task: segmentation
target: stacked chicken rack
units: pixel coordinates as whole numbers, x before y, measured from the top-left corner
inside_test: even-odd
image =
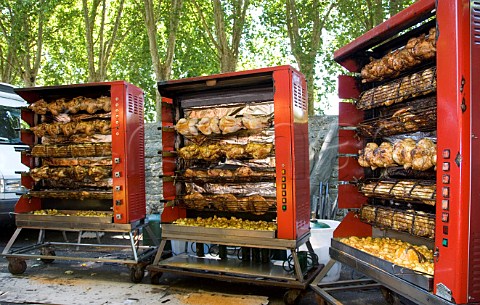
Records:
[[[154,253],[155,247],[140,245],[142,230],[152,230],[146,225],[145,218],[143,107],[143,90],[119,80],[116,82],[17,89],[17,93],[29,103],[28,108],[22,110],[22,117],[30,127],[22,131],[22,141],[30,147],[22,152],[22,162],[30,168],[29,173],[22,173],[22,184],[28,189],[15,206],[17,229],[2,253],[9,259],[9,271],[15,274],[23,273],[26,268],[25,259],[38,258],[45,262],[50,263],[57,259],[89,260],[125,263],[131,267],[131,278],[135,283],[141,280],[148,260]],[[114,248],[131,250],[116,257],[111,253],[105,254],[105,245],[101,243],[100,236],[106,232],[116,232],[130,235],[129,245],[108,245]],[[20,232],[24,228],[40,230],[38,242],[32,246],[15,250],[13,246]],[[82,234],[87,231],[96,233],[98,245],[82,242]],[[64,242],[48,238],[45,233],[50,230],[63,231]],[[78,233],[76,242],[68,242],[67,231]],[[32,254],[32,250],[39,250],[39,254]]]
[[[434,210],[436,195],[435,172],[437,160],[436,139],[436,99],[434,95],[436,91],[436,69],[431,62],[435,57],[436,32],[434,26],[426,33],[410,38],[404,46],[377,59],[373,60],[361,70],[362,81],[364,89],[356,103],[356,109],[364,111],[366,119],[359,123],[356,129],[358,135],[364,139],[364,147],[358,151],[358,164],[365,169],[365,178],[357,182],[359,191],[369,198],[369,202],[360,209],[360,218],[364,221],[382,228],[392,229],[431,239],[434,237]],[[417,227],[427,227],[420,231]]]
[[[172,272],[204,277],[213,277],[242,282],[283,286],[289,288],[304,289],[315,273],[319,272],[320,266],[312,260],[299,263],[299,247],[304,244],[313,252],[309,240],[309,219],[310,215],[309,194],[308,138],[306,84],[303,75],[288,66],[268,68],[169,81],[158,85],[160,92],[165,99],[162,110],[163,193],[166,206],[162,214],[162,242],[153,264],[147,267],[151,274],[152,280],[157,281],[163,272]],[[189,242],[188,252],[177,248],[175,257],[160,259],[167,240]],[[277,265],[272,258],[275,250],[289,250],[290,259]],[[299,295],[297,291],[286,296],[291,301]]]

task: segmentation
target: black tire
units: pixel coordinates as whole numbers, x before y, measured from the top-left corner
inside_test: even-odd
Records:
[[[144,276],[144,270],[146,269],[138,266],[135,266],[130,268],[130,278],[133,283],[139,283],[143,280]]]
[[[50,256],[55,256],[56,254],[54,250],[47,248],[42,248],[41,251],[41,255]],[[48,259],[42,258],[40,259],[43,263],[48,264],[52,263],[56,260],[54,259]]]
[[[152,274],[151,272],[150,276],[150,280],[151,284],[155,285],[159,285],[160,283],[160,278],[162,277],[163,273],[161,272],[156,272]]]
[[[22,274],[26,271],[27,265],[25,261],[23,260],[16,260],[14,261],[10,261],[8,265],[8,269],[11,274],[16,275]]]
[[[297,302],[301,293],[301,291],[296,289],[291,289],[286,291],[283,297],[283,300],[286,305],[293,305],[297,304]]]

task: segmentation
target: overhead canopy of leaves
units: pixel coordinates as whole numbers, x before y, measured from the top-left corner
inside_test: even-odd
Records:
[[[412,3],[414,0],[338,0],[328,14],[334,0],[327,1],[317,0],[214,0],[183,0],[171,69],[171,79],[220,73],[225,65],[221,54],[235,59],[234,69],[241,70],[268,66],[289,64],[299,69],[310,78],[309,87],[316,87],[312,96],[317,114],[332,106],[329,97],[335,92],[336,76],[342,69],[332,60],[333,51]],[[0,69],[1,81],[21,86],[81,83],[91,80],[111,80],[124,79],[144,89],[146,94],[146,120],[155,120],[155,105],[156,79],[153,68],[144,16],[144,1],[124,0],[20,0],[0,0]],[[168,19],[172,11],[172,1],[156,0],[154,4],[156,13],[158,54],[161,59],[167,56],[165,47],[170,29]],[[87,28],[86,24],[88,20],[92,21],[90,55],[88,49]],[[322,15],[323,26],[320,32],[315,32],[315,19]],[[314,43],[315,37],[319,37],[320,43],[317,50]],[[35,64],[38,53],[40,62],[35,73]],[[85,3],[91,19],[85,18]],[[240,20],[243,12],[246,18]],[[34,82],[28,82],[34,76]],[[95,5],[97,9],[93,15]]]

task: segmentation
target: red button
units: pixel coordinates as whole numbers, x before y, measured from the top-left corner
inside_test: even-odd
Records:
[[[442,213],[442,222],[448,222],[449,216],[449,214],[447,213]]]

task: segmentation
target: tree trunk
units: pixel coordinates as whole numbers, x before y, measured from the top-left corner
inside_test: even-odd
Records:
[[[309,115],[314,115],[315,85],[314,87],[315,74],[315,63],[317,55],[322,43],[321,37],[321,33],[323,29],[331,11],[336,3],[331,3],[329,7],[327,7],[322,17],[321,14],[319,0],[313,0],[313,7],[315,11],[313,20],[312,21],[311,35],[309,38],[305,38],[300,35],[301,28],[300,21],[297,10],[295,0],[286,0],[286,14],[288,35],[290,40],[292,54],[293,54],[297,62],[301,72],[305,75],[308,88],[308,107]]]
[[[31,87],[35,86],[41,60],[43,43],[43,29],[45,18],[43,8],[46,0],[41,0],[39,4],[38,19],[38,29],[36,35],[36,48],[34,57],[32,60],[30,53],[29,41],[27,40],[24,41],[24,48],[26,52],[23,59],[23,63],[24,71],[22,76],[25,87]],[[29,36],[30,28],[29,21],[24,19],[24,25],[25,33],[27,33],[27,37]]]
[[[225,21],[227,18],[226,13],[222,5],[221,0],[213,0],[214,26],[215,34],[212,33],[211,29],[206,20],[205,15],[197,1],[193,0],[205,31],[217,51],[221,72],[231,72],[236,70],[239,53],[239,48],[245,24],[246,13],[250,4],[250,0],[235,0],[232,13],[230,17],[233,19],[233,24],[230,43],[228,38]]]
[[[175,50],[176,40],[180,18],[182,12],[183,0],[171,0],[171,10],[168,22],[169,26],[167,42],[166,54],[163,64],[160,59],[157,38],[157,27],[155,19],[155,12],[153,0],[144,0],[145,8],[145,23],[149,40],[149,46],[153,68],[157,82],[170,79]],[[157,122],[161,121],[161,98],[160,93],[156,89],[156,120]]]
[[[87,53],[88,63],[88,70],[89,74],[88,79],[89,82],[101,82],[106,80],[108,67],[111,61],[112,55],[112,50],[115,44],[119,42],[117,38],[119,29],[121,22],[122,13],[124,4],[124,0],[121,0],[115,14],[115,21],[111,30],[112,31],[108,33],[105,25],[107,6],[107,0],[93,0],[92,4],[89,11],[88,0],[82,0],[83,11],[85,26],[85,33]],[[95,47],[94,32],[97,16],[97,11],[100,5],[102,2],[102,12],[99,29],[98,30],[98,47],[97,62],[95,59]]]

